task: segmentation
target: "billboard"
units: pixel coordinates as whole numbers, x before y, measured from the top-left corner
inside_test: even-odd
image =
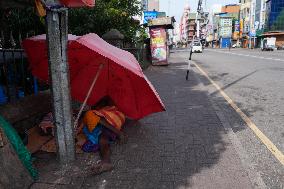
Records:
[[[157,18],[158,12],[156,11],[145,11],[143,12],[144,14],[143,22],[144,24],[149,22],[147,21],[150,20]]]
[[[164,28],[154,28],[150,30],[151,44],[151,45],[152,65],[163,65],[168,64],[167,59],[167,53],[166,36],[166,32]]]

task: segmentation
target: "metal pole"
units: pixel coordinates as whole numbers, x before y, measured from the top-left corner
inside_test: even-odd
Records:
[[[65,8],[55,9],[57,8],[48,8],[47,11],[47,32],[48,54],[49,71],[51,87],[51,91],[53,103],[53,113],[55,121],[56,129],[55,135],[59,160],[63,164],[69,163],[75,159],[75,154],[74,133],[73,129],[70,92],[69,81],[69,70],[67,62],[67,46],[68,38],[67,40],[68,32],[67,22],[68,16],[68,10]]]
[[[186,76],[186,80],[188,80],[189,76],[190,62],[192,58],[192,52],[193,54],[192,49],[193,43],[196,38],[199,39],[199,25],[198,14],[199,14],[201,10],[202,0],[199,0],[198,5],[197,11],[195,19],[195,25],[193,39],[190,45],[190,56],[189,56],[187,69]],[[196,33],[196,29],[197,31],[197,36]]]

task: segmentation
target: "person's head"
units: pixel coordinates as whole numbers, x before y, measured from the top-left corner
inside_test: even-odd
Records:
[[[98,109],[102,108],[106,106],[109,106],[114,105],[114,104],[111,98],[107,96],[105,96],[99,100],[93,107],[94,109]]]

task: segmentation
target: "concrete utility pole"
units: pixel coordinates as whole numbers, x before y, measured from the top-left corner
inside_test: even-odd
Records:
[[[68,32],[68,12],[67,8],[60,8],[60,5],[55,0],[50,0],[46,3],[47,7],[47,16],[46,20],[47,30],[48,56],[49,70],[51,89],[52,98],[53,102],[53,113],[55,122],[56,130],[55,135],[56,133],[57,150],[59,159],[62,164],[66,164],[72,162],[75,158],[75,150],[74,137],[72,116],[71,103],[69,77],[69,68],[67,62],[67,54]]]

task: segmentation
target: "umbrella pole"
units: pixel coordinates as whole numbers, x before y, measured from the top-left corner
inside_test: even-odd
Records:
[[[86,105],[88,99],[91,94],[92,91],[95,84],[97,80],[104,65],[102,64],[100,64],[99,68],[95,76],[91,85],[85,98],[83,103],[80,108],[79,112],[76,119],[74,123],[74,127],[76,130],[78,123],[78,122],[83,110]]]

